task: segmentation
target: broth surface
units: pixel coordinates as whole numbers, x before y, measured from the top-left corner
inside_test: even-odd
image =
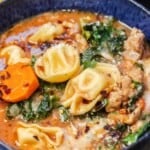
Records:
[[[45,53],[46,49],[52,46],[64,41],[68,44],[75,46],[81,54],[90,46],[88,42],[83,43],[84,39],[76,39],[76,34],[80,34],[82,33],[80,24],[81,18],[86,20],[86,18],[90,22],[94,22],[98,21],[103,22],[108,17],[101,15],[88,12],[70,11],[59,11],[57,12],[50,12],[39,15],[20,22],[6,32],[0,36],[0,50],[8,46],[12,45],[16,45],[20,47],[24,50],[26,57],[31,59],[33,54],[38,58]],[[106,125],[109,124],[116,125],[117,119],[118,119],[114,113],[126,110],[123,108],[117,108],[113,111],[109,112],[102,117],[95,117],[94,119],[90,119],[86,116],[78,115],[81,117],[75,116],[71,116],[71,121],[68,120],[64,122],[60,120],[60,110],[56,109],[51,112],[46,118],[40,120],[32,121],[25,121],[19,116],[8,120],[7,113],[7,106],[10,104],[1,100],[0,103],[0,126],[1,130],[0,135],[0,139],[4,142],[9,144],[13,149],[19,150],[19,144],[17,140],[17,136],[16,131],[18,127],[18,122],[21,121],[28,124],[33,123],[46,127],[52,126],[56,126],[62,129],[64,134],[62,143],[55,149],[65,150],[66,148],[69,150],[90,150],[105,149],[105,146],[111,143],[111,137],[110,133],[118,140],[116,136],[122,137],[118,134],[115,129],[106,129],[111,127]],[[49,22],[55,25],[55,23],[66,26],[65,29],[66,34],[57,37],[49,43],[47,42],[41,42],[38,44],[33,44],[28,41],[31,36],[38,31],[39,27]],[[131,32],[131,28],[124,25],[118,21],[113,22],[113,26],[119,30],[124,30],[128,38]],[[116,64],[121,72],[123,77],[128,75],[124,73],[130,64],[130,62],[125,62],[126,64],[122,63],[122,58],[117,59],[118,63]],[[130,124],[126,123],[128,129],[131,130],[138,129],[144,124],[145,120],[144,121],[139,117],[134,123]],[[57,90],[52,91],[61,98],[63,96],[64,90]],[[120,141],[115,145],[118,150],[124,148]],[[142,75],[142,83],[144,82],[143,77],[147,82],[148,78]],[[31,150],[30,145],[26,145],[26,149]],[[126,102],[123,102],[120,107],[126,106]],[[128,130],[122,135],[124,136],[128,134]],[[107,97],[109,95],[106,93],[102,93]],[[145,53],[146,56],[142,56],[146,58],[149,54]],[[149,48],[145,48],[145,51],[149,51]],[[127,78],[122,78],[121,81],[125,80]],[[117,133],[112,134],[114,130]],[[115,93],[111,93],[116,97]],[[85,101],[85,104],[90,102]],[[142,58],[139,62],[144,60]],[[102,63],[106,63],[103,60]],[[137,70],[135,70],[135,76]],[[131,90],[135,90],[133,87]],[[132,91],[130,94],[132,95]],[[110,114],[109,118],[108,114]],[[103,114],[100,115],[103,116]]]

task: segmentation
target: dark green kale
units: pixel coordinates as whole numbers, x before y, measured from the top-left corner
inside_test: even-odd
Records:
[[[138,131],[137,131],[133,133],[129,133],[126,137],[122,138],[124,139],[122,140],[125,145],[131,145],[131,144],[136,142],[144,133],[150,129],[150,122],[145,123]]]
[[[54,109],[58,107],[58,98],[54,97],[56,96],[51,96],[47,94],[44,94],[43,99],[37,104],[34,103],[36,102],[32,99],[17,103],[13,104],[10,104],[7,109],[7,117],[11,119],[12,118],[19,116],[19,115],[23,117],[23,119],[27,121],[34,120],[38,120],[46,118],[51,112]]]
[[[113,27],[112,22],[105,23],[101,22],[97,22],[95,23],[87,24],[83,26],[83,34],[87,40],[89,42],[90,46],[95,47],[99,47],[99,50],[101,47],[102,51],[105,47],[106,48],[114,55],[118,54],[123,51],[123,45],[125,38],[126,40],[126,35],[124,31],[123,30],[119,30]]]
[[[95,58],[98,57],[99,57],[99,55],[97,51],[95,50],[91,50],[91,48],[87,49],[84,53],[85,54],[81,54],[80,59],[81,57],[81,64],[83,64],[84,69],[89,68],[93,68],[97,65],[96,64]]]
[[[20,102],[21,107],[22,105],[21,110],[21,114],[24,120],[29,121],[30,120],[34,120],[36,116],[35,112],[33,110],[32,104],[33,102],[31,99],[23,102]]]
[[[42,119],[47,117],[52,110],[58,106],[57,102],[58,100],[58,98],[54,96],[50,96],[47,94],[45,94],[43,99],[39,105],[36,112],[36,118],[38,119]]]
[[[113,28],[112,27],[112,20],[110,21],[106,22],[108,23],[98,22],[86,24],[83,27],[83,34],[84,36],[92,46],[97,46],[101,44],[102,42],[107,41],[110,36],[111,33]]]
[[[125,38],[126,40],[126,35],[124,31],[122,30],[118,30],[115,28],[113,26],[112,20],[106,23],[100,22],[85,24],[84,25],[82,28],[82,33],[88,42],[90,46],[89,47],[81,56],[81,63],[83,64],[84,68],[91,67],[93,67],[96,62],[94,61],[99,61],[103,58],[102,53],[104,51],[114,56],[119,55],[123,50],[123,45]]]

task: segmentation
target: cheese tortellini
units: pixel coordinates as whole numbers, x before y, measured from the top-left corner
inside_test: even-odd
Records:
[[[88,68],[82,72],[77,76],[69,81],[66,87],[65,92],[63,96],[61,101],[64,106],[66,107],[70,107],[70,113],[74,115],[80,115],[85,113],[91,110],[95,105],[101,98],[100,92],[109,86],[110,80],[105,74],[101,72],[96,68]]]
[[[19,46],[13,45],[9,45],[11,46],[8,46],[0,50],[0,56],[5,58],[7,59],[6,61],[8,65],[12,65],[17,63],[19,62],[29,64],[31,60],[29,59],[31,58],[27,58],[24,51]]]
[[[120,71],[119,70],[116,65],[115,65],[108,63],[97,63],[96,68],[98,70],[101,72],[102,72],[107,75],[110,76],[111,80],[112,78],[112,83],[116,84],[114,83],[120,83],[121,79]]]
[[[57,24],[48,23],[46,24],[45,24],[40,27],[39,28],[36,33],[35,33],[27,40],[31,43],[36,44],[39,42],[44,42],[48,41],[53,40],[55,36],[62,34],[64,31],[63,27],[61,25]]]
[[[36,62],[34,67],[35,69],[35,71],[38,77],[48,82],[53,82],[51,83],[59,82],[63,82],[71,78],[80,71],[80,61],[78,51],[73,47],[67,44],[61,43],[59,44],[54,46],[48,49],[47,50],[44,54],[44,55],[38,58]]]
[[[61,145],[63,138],[63,132],[61,128],[57,127],[42,127],[36,124],[27,124],[20,122],[19,121],[19,126],[17,130],[17,135],[18,145],[20,149],[21,150],[54,150],[57,146]]]

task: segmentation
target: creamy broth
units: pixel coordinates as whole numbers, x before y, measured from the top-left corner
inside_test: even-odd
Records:
[[[99,148],[105,149],[106,144],[110,148],[111,141],[111,137],[110,132],[114,138],[117,134],[116,140],[121,140],[122,135],[124,137],[129,134],[127,130],[124,134],[120,132],[114,133],[117,129],[111,128],[111,125],[116,127],[117,122],[124,124],[129,129],[134,131],[136,127],[138,129],[143,125],[145,121],[141,120],[140,114],[134,121],[124,121],[124,114],[129,115],[135,113],[136,107],[143,103],[143,95],[140,94],[139,96],[141,100],[135,100],[138,101],[131,111],[127,112],[128,110],[127,99],[123,100],[123,96],[121,99],[123,102],[115,106],[105,107],[107,114],[101,114],[102,117],[97,117],[97,116],[93,119],[89,119],[89,116],[83,116],[88,113],[86,112],[82,114],[78,115],[71,114],[71,120],[61,121],[60,116],[60,110],[57,108],[52,111],[44,118],[36,120],[25,121],[22,117],[18,116],[8,120],[7,111],[7,107],[10,103],[5,101],[1,97],[0,106],[0,126],[1,130],[0,135],[0,140],[8,144],[15,149],[25,149],[19,147],[21,143],[18,143],[16,130],[19,127],[18,122],[20,121],[28,124],[32,123],[37,124],[44,127],[61,127],[63,134],[63,139],[60,145],[54,147],[59,150],[66,150],[64,149],[73,150],[96,150]],[[88,12],[70,11],[60,11],[56,12],[50,12],[39,15],[20,22],[4,33],[0,37],[0,50],[8,46],[12,45],[16,45],[23,49],[25,53],[25,57],[32,59],[33,54],[37,59],[45,53],[48,48],[63,42],[71,45],[77,49],[79,54],[84,53],[89,46],[89,42],[84,37],[80,37],[82,33],[81,24],[81,19],[89,20],[87,22],[91,23],[96,21],[105,22],[108,18],[102,15],[92,13]],[[132,71],[132,64],[133,60],[130,61],[126,59],[122,58],[122,53],[121,56],[117,56],[115,61],[110,59],[108,62],[112,64],[113,65],[115,64],[121,73],[121,83],[124,88],[120,87],[124,92],[124,93],[128,92],[128,94],[124,96],[131,97],[136,93],[136,84],[135,88],[130,88],[131,91],[127,91],[128,87],[127,82],[131,82],[136,79],[137,83],[135,84],[143,83],[145,77],[144,72],[137,68],[133,68],[133,72],[127,73],[128,69]],[[42,25],[48,23],[48,22],[64,26],[65,32],[57,36],[49,42],[39,42],[38,44],[30,43],[29,40],[32,35],[35,34]],[[118,21],[114,21],[112,26],[120,30],[124,30],[126,34],[128,41],[132,29]],[[121,90],[116,88],[106,91],[102,90],[101,93],[103,92],[102,96],[106,97],[106,99],[110,99],[113,97],[120,100],[116,92]],[[56,89],[52,92],[61,99],[63,97],[65,89],[59,91]],[[117,142],[112,144],[118,150],[124,147],[121,143],[121,141]],[[132,41],[127,43],[125,48],[128,53],[130,45],[132,50],[134,41]],[[82,68],[71,78],[74,78],[82,73]],[[142,75],[138,77],[134,79],[134,75],[142,73]],[[137,55],[141,55],[137,46],[137,51],[135,50]],[[31,149],[30,145],[26,145],[26,149],[30,150]],[[87,104],[90,102],[83,99],[83,103]],[[143,61],[140,57],[139,59],[134,61],[137,62]],[[107,62],[107,61],[102,59],[102,63]],[[139,113],[144,110],[143,106]],[[124,58],[133,56],[126,56],[126,52]],[[107,73],[108,79],[111,75]],[[56,140],[56,137],[52,137],[52,139]],[[77,33],[79,36],[79,40],[77,37]],[[113,103],[117,103],[115,99]],[[3,58],[0,54],[0,59]],[[106,85],[110,84],[108,81]],[[129,84],[133,86],[134,83]],[[118,63],[114,62],[118,60]],[[39,79],[43,81],[43,78]],[[108,102],[109,105],[112,102]],[[131,116],[127,116],[128,119]],[[89,79],[88,82],[91,80],[93,79]],[[88,112],[89,112],[93,109],[91,109]],[[73,82],[70,84],[74,84]]]

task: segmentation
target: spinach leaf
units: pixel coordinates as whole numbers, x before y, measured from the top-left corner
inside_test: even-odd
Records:
[[[131,144],[136,142],[150,127],[150,122],[148,122],[144,124],[139,130],[134,133],[129,133],[126,137],[122,138],[124,139],[122,140],[125,145],[131,145]]]

